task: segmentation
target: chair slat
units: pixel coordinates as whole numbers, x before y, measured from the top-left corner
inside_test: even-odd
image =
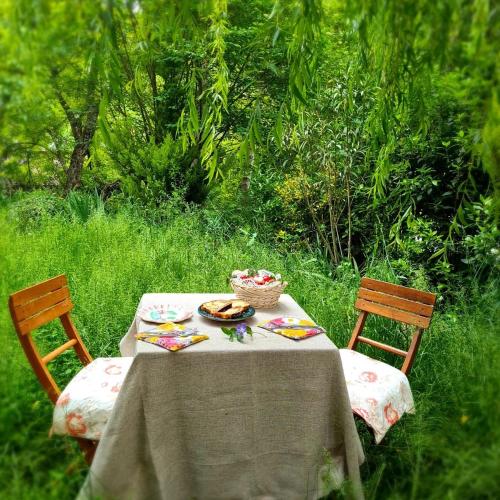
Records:
[[[71,339],[48,354],[42,358],[42,363],[46,365],[48,363],[64,352],[69,349],[73,346],[77,344],[77,340],[75,339]]]
[[[436,295],[432,293],[389,283],[365,277],[361,280],[360,287],[381,292],[399,297],[405,299],[420,302],[425,304],[434,305],[436,300]]]
[[[355,306],[360,312],[357,322],[352,334],[348,347],[354,350],[360,341],[371,346],[403,357],[404,361],[400,371],[406,374],[411,370],[421,339],[423,329],[428,328],[430,324],[436,299],[435,294],[380,281],[365,277],[361,281]],[[417,327],[412,339],[411,344],[407,352],[395,347],[361,336],[368,314],[374,314]]]
[[[31,287],[26,288],[11,295],[12,306],[16,307],[36,299],[51,292],[67,285],[67,279],[65,275],[61,275],[54,278],[50,279]]]
[[[404,357],[409,353],[402,350],[388,345],[368,338],[362,336],[358,336],[357,339],[359,341],[380,349],[390,353]]]
[[[34,300],[15,307],[15,312],[17,320],[20,322],[39,313],[44,310],[52,307],[70,297],[69,293],[69,289],[65,286],[38,298]]]
[[[358,298],[364,299],[368,301],[385,305],[423,316],[430,317],[433,312],[433,306],[428,304],[423,303],[398,297],[394,295],[368,289],[360,288],[358,294]]]
[[[43,311],[39,314],[18,323],[19,332],[23,335],[25,335],[35,329],[51,321],[72,310],[73,305],[70,299],[66,299],[52,307]]]
[[[423,328],[427,328],[431,322],[429,317],[420,316],[415,314],[391,307],[361,299],[357,299],[355,305],[357,309],[380,315],[381,316],[408,324],[414,325]]]

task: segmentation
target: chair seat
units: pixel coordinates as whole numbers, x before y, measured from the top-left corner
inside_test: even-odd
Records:
[[[397,422],[405,412],[415,413],[413,398],[407,377],[399,370],[385,363],[373,359],[356,351],[348,349],[340,349],[340,353],[351,405],[353,412],[362,418],[374,430],[375,440],[378,445],[391,426]]]
[[[85,367],[72,379],[59,396],[54,409],[52,430],[55,434],[66,435],[94,440],[99,440],[110,416],[122,384],[133,361],[133,357],[121,357],[119,358],[97,358]]]

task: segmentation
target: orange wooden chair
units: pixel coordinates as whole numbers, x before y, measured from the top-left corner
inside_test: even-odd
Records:
[[[435,294],[364,277],[361,281],[355,306],[360,312],[347,349],[340,349],[341,356],[352,409],[354,413],[364,419],[374,432],[376,443],[380,442],[390,427],[406,412],[414,413],[414,403],[409,383],[406,376],[410,371],[413,364],[420,344],[423,331],[430,325],[436,299]],[[399,349],[361,335],[369,313],[414,326],[415,330],[408,351]],[[360,342],[404,358],[403,363],[400,370],[380,361],[375,360],[354,350]]]
[[[67,276],[61,275],[12,294],[9,299],[10,312],[19,340],[32,367],[42,386],[55,406],[53,426],[54,433],[71,435],[76,439],[85,456],[87,463],[91,463],[100,436],[110,414],[119,389],[132,362],[132,358],[100,358],[93,360],[82,341],[70,317],[70,312],[73,308],[67,283]],[[84,367],[71,381],[62,392],[52,376],[47,365],[58,356],[72,347]],[[32,331],[59,318],[69,340],[48,354],[42,356],[36,346],[32,336]]]

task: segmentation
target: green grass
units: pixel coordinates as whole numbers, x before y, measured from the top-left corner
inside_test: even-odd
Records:
[[[346,345],[356,318],[353,303],[360,276],[351,267],[344,266],[331,276],[323,264],[311,255],[297,254],[281,255],[257,242],[249,245],[243,235],[226,239],[207,233],[206,224],[197,212],[179,215],[162,225],[149,225],[139,218],[123,211],[112,217],[100,209],[87,217],[52,215],[27,222],[9,219],[7,206],[0,209],[0,375],[0,498],[73,498],[83,480],[87,469],[72,440],[47,436],[51,418],[51,406],[27,364],[11,324],[7,306],[8,293],[60,273],[67,273],[75,307],[73,319],[93,356],[118,355],[118,342],[127,330],[141,295],[147,292],[205,292],[229,291],[227,276],[234,268],[265,267],[282,273],[291,284],[287,291],[319,322],[328,328],[331,337],[339,347]],[[411,378],[418,414],[403,417],[380,446],[374,446],[367,431],[359,424],[367,458],[362,470],[367,498],[499,498],[500,442],[497,420],[500,415],[499,397],[498,290],[494,283],[480,290],[464,289],[454,307],[448,306],[437,312],[430,330],[426,332]],[[409,332],[382,320],[372,320],[367,326],[378,339],[396,339],[403,347]],[[53,367],[59,379],[66,381],[79,366],[69,351]],[[45,348],[62,337],[60,329],[52,325],[35,334]],[[383,262],[366,271],[372,277],[395,280],[392,270]],[[415,286],[427,287],[423,274]]]

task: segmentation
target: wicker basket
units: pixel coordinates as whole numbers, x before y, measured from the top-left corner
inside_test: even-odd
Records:
[[[279,281],[274,282],[267,285],[258,285],[251,283],[247,284],[243,284],[240,280],[233,278],[230,282],[237,298],[245,301],[255,308],[264,309],[273,308],[277,306],[281,294],[288,283]]]

